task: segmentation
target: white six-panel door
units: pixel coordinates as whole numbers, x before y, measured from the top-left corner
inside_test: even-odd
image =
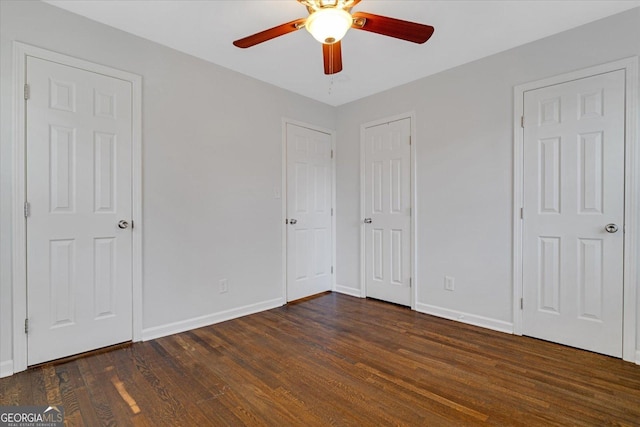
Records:
[[[364,202],[365,264],[364,269],[366,296],[407,306],[411,306],[411,285],[410,281],[411,267],[411,200],[410,196],[411,152],[410,147],[411,125],[409,117],[395,121],[365,128],[364,133],[364,180]]]
[[[618,357],[622,356],[623,274],[625,73],[621,70],[525,92],[523,251],[523,334]]]
[[[332,185],[331,150],[332,138],[330,134],[287,123],[286,128],[287,186],[287,222],[286,226],[287,242],[287,300],[292,301],[319,293],[331,290],[332,286],[332,216]]]
[[[130,82],[29,56],[27,63],[27,81],[30,87],[30,98],[27,102],[27,174],[26,178],[29,213],[27,220],[27,265],[28,365],[34,364],[126,341],[132,340],[132,241],[131,230],[132,202],[131,198],[132,88]],[[128,228],[118,228],[121,220],[127,221]]]

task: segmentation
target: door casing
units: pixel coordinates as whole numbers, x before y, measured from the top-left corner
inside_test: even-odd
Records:
[[[328,134],[331,136],[331,148],[332,152],[331,163],[331,208],[333,213],[331,219],[331,237],[332,241],[331,246],[331,262],[333,270],[331,274],[331,289],[335,292],[336,284],[336,272],[335,268],[336,264],[336,170],[335,166],[336,156],[336,131],[284,117],[282,120],[282,174],[280,189],[273,189],[280,193],[282,204],[281,213],[282,265],[281,267],[283,280],[282,289],[282,301],[283,305],[287,303],[287,228],[285,222],[287,218],[287,136],[287,124],[291,124],[297,126]]]
[[[365,173],[365,132],[367,128],[383,124],[408,118],[410,121],[410,136],[411,140],[410,151],[410,193],[411,229],[410,234],[411,238],[409,260],[410,258],[411,296],[411,302],[410,306],[412,310],[416,310],[417,292],[417,250],[416,246],[417,226],[416,219],[417,215],[416,202],[416,155],[415,151],[416,141],[416,125],[415,112],[412,111],[361,124],[360,129],[360,298],[366,298],[366,294],[365,265],[366,261],[365,252],[365,226],[364,222],[365,214],[365,184],[366,180]]]
[[[13,41],[14,118],[12,119],[14,140],[13,204],[12,247],[13,262],[12,267],[13,347],[13,373],[27,370],[27,337],[24,330],[27,313],[26,236],[26,219],[23,211],[26,200],[26,136],[25,132],[26,114],[24,91],[26,80],[26,58],[30,56],[113,77],[129,82],[132,88],[132,218],[134,226],[132,233],[132,329],[133,341],[142,341],[142,212],[142,154],[141,135],[142,99],[142,76],[115,69],[19,42]]]
[[[638,235],[640,228],[640,149],[638,141],[638,58],[637,56],[519,85],[514,87],[514,119],[513,123],[514,135],[514,188],[512,217],[513,219],[513,329],[515,335],[523,335],[523,323],[521,305],[521,299],[523,295],[523,223],[521,216],[524,194],[524,177],[523,172],[524,152],[523,148],[524,134],[521,122],[524,112],[524,92],[617,70],[625,70],[625,186],[624,229],[623,306],[623,360],[640,364],[640,351],[636,351],[637,273]]]

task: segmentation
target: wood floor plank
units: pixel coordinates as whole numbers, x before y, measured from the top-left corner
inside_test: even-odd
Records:
[[[530,338],[510,335],[421,314],[396,305],[330,293],[268,311],[155,340],[39,366],[0,380],[0,405],[28,405],[63,404],[68,425],[199,426],[251,426],[402,425],[471,426],[476,425],[517,426],[640,426],[640,366],[617,359]]]
[[[65,363],[54,367],[59,381],[60,394],[65,411],[65,421],[68,426],[81,426],[85,424],[86,419],[83,419],[81,409],[81,402],[85,405],[89,403],[88,399],[85,400],[86,394],[84,384],[82,377],[77,368],[77,365]],[[93,416],[89,422],[98,422]]]
[[[28,376],[27,378],[30,385],[30,390],[29,390],[31,397],[19,402],[34,402],[33,405],[44,405],[48,403],[45,387],[44,378],[44,369],[35,369],[33,375]]]
[[[107,354],[114,368],[112,379],[112,384],[114,379],[121,381],[130,396],[134,399],[135,403],[141,412],[137,414],[132,413],[134,424],[144,426],[148,425],[151,426],[163,425],[164,421],[163,414],[162,405],[155,396],[154,387],[146,381],[141,372],[137,369],[137,365],[134,353],[138,347],[132,347],[116,351],[110,354]]]

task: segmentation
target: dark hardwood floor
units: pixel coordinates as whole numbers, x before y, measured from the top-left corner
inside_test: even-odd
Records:
[[[640,366],[612,358],[525,337],[517,337],[413,312],[395,305],[334,294],[327,294],[277,309],[148,342],[134,344],[56,364],[43,365],[0,380],[1,405],[64,405],[67,425],[129,425],[152,426],[263,425],[274,426],[351,425],[366,426],[393,425],[453,426],[483,424],[506,426],[581,425],[640,425]]]

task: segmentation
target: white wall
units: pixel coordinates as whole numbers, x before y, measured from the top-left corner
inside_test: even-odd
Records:
[[[635,55],[640,55],[640,7],[630,11],[443,72],[338,108],[337,147],[338,220],[337,225],[337,284],[346,289],[359,289],[360,216],[359,211],[359,132],[360,124],[410,111],[415,111],[417,126],[416,137],[417,167],[417,246],[418,252],[417,309],[456,317],[463,313],[466,320],[505,330],[512,328],[512,287],[513,113],[513,87],[520,84]],[[455,276],[455,292],[444,291],[444,275]]]
[[[40,2],[1,0],[0,5],[1,121],[0,148],[0,371],[10,370],[12,354],[11,273],[12,111],[12,41],[15,40],[142,75],[143,79],[143,197],[144,242],[143,326],[148,335],[165,332],[192,318],[216,319],[227,311],[253,305],[278,303],[282,297],[281,200],[274,199],[274,187],[281,186],[281,121],[283,116],[328,128],[335,128],[335,108],[322,104]],[[218,294],[218,280],[224,277],[229,279],[229,293]]]

